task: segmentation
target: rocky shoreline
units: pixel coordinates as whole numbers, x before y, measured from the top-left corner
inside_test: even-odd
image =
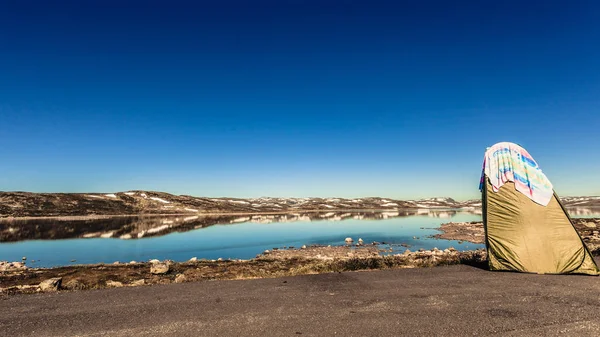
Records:
[[[189,282],[197,281],[243,279],[276,277],[333,272],[403,268],[429,267],[464,263],[478,265],[483,265],[485,258],[485,250],[461,252],[452,249],[440,250],[436,249],[413,252],[407,251],[401,254],[382,256],[379,246],[346,245],[333,247],[313,246],[294,249],[267,251],[250,260],[201,260],[193,258],[186,262],[160,261],[136,262],[111,264],[83,265],[52,268],[27,268],[23,263],[17,262],[10,263],[6,262],[0,263],[0,296],[46,292],[67,291]]]

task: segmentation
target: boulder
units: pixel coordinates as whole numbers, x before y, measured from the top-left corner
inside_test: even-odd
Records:
[[[193,257],[188,261],[191,262],[197,262],[198,261],[197,257]]]
[[[160,263],[161,261],[157,259],[153,259],[148,262],[154,264],[156,263]]]
[[[85,284],[83,283],[78,279],[72,279],[64,284],[63,286],[62,284],[62,288],[70,290],[82,290],[86,288]]]
[[[24,263],[20,262],[14,262],[0,261],[0,272],[3,271],[11,271],[26,270],[27,268]]]
[[[62,282],[62,278],[60,277],[55,277],[57,278],[52,278],[42,281],[39,285],[40,290],[43,292],[51,292],[58,291],[60,287]]]
[[[364,243],[363,239],[361,238],[358,239],[358,244],[361,245]]]
[[[306,249],[307,247],[308,246],[304,245],[300,248],[302,249]]]
[[[150,272],[153,274],[164,274],[168,273],[170,268],[169,264],[165,263],[159,263],[161,262],[157,263],[153,263],[151,266]]]
[[[177,276],[175,278],[175,283],[182,283],[186,281],[187,279],[185,275],[183,274],[177,274]]]
[[[346,243],[352,243],[354,241],[351,237],[347,237],[345,240]]]

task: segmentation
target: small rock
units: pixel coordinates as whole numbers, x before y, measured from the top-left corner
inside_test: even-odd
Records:
[[[193,257],[188,261],[191,262],[197,262],[198,261],[197,257]]]
[[[130,264],[136,264],[137,262],[133,260],[128,263]]]
[[[141,280],[137,280],[131,283],[132,286],[140,286],[145,285],[145,279],[139,279]]]
[[[39,285],[41,291],[44,292],[51,292],[58,291],[60,287],[62,282],[62,278],[60,277],[55,277],[57,278],[52,278],[42,281]]]
[[[77,260],[74,259],[70,260],[70,262],[77,262],[75,261]]]
[[[114,265],[118,265],[121,263],[118,261],[116,261],[112,264]]]
[[[160,260],[156,259],[153,259],[148,262],[154,264],[156,263],[160,263]]]
[[[26,261],[24,260],[27,260],[27,258],[28,257],[24,256],[23,255],[22,260]]]
[[[262,253],[266,255],[271,253],[270,252],[269,250],[268,250],[266,250]]]
[[[352,243],[353,241],[354,240],[350,237],[347,237],[345,240],[346,243]]]
[[[185,282],[187,278],[186,277],[184,274],[177,274],[177,276],[175,278],[175,283],[181,283]]]
[[[358,239],[358,244],[361,245],[364,243],[363,239],[361,238]]]
[[[218,258],[217,261],[219,261],[219,262],[223,261],[223,258]]]
[[[123,287],[123,283],[118,281],[115,281],[110,280],[106,281],[106,286],[109,287]]]
[[[308,246],[304,245],[300,248],[302,249],[306,249],[307,247]]]
[[[165,263],[159,263],[161,262],[157,263],[153,263],[151,266],[150,272],[153,274],[164,274],[168,273],[170,268],[169,264]]]

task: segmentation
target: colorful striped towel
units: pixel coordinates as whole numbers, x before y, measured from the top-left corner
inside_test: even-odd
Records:
[[[538,204],[546,206],[552,198],[553,194],[553,186],[532,157],[525,149],[513,143],[507,142],[502,142],[494,145],[486,151],[484,159],[482,174],[480,184],[480,190],[482,190],[486,175],[488,177],[494,192],[498,192],[501,186],[508,181],[514,182],[516,190],[522,193]]]

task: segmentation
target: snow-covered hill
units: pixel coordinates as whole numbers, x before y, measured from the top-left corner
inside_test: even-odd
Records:
[[[185,195],[175,195],[163,192],[147,191],[128,191],[113,193],[40,193],[16,192],[0,192],[0,217],[78,216],[93,215],[169,214],[243,213],[295,212],[300,211],[387,210],[393,211],[411,209],[476,209],[481,208],[481,200],[472,200],[461,202],[448,197],[441,197],[417,200],[398,200],[387,198],[374,197],[347,199],[343,198],[272,198],[268,197],[244,199],[238,198],[218,198],[196,197]],[[587,207],[600,206],[600,197],[567,197],[562,199],[566,207]]]

